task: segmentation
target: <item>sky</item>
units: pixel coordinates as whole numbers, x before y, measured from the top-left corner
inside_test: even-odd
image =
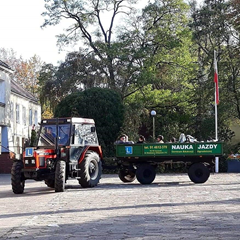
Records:
[[[43,29],[40,28],[44,21],[44,17],[40,14],[45,11],[44,4],[45,4],[44,0],[0,0],[0,48],[12,49],[16,52],[18,57],[21,56],[26,60],[36,55],[40,56],[41,60],[47,63],[51,63],[57,65],[58,61],[64,60],[67,51],[59,53],[59,50],[57,46],[57,39],[55,36],[63,32],[63,26],[49,26]]]
[[[21,56],[26,60],[36,55],[40,56],[41,60],[47,63],[51,63],[57,66],[60,61],[64,61],[65,57],[68,52],[77,51],[78,47],[77,46],[68,48],[63,51],[59,51],[59,47],[57,45],[57,40],[56,35],[63,33],[65,28],[72,24],[68,20],[63,27],[62,21],[59,25],[53,26],[48,26],[42,29],[41,26],[44,22],[44,17],[40,15],[45,11],[45,0],[0,0],[0,48],[13,49],[17,53],[17,57]],[[141,0],[145,5],[148,0]]]
[[[72,47],[69,48],[64,51],[59,51],[57,44],[57,40],[56,35],[61,34],[66,26],[60,25],[52,26],[48,26],[42,30],[41,26],[44,22],[44,17],[40,14],[45,11],[44,0],[0,0],[0,48],[13,49],[17,53],[17,57],[22,56],[25,60],[29,59],[35,55],[40,56],[41,60],[47,63],[51,63],[57,66],[59,61],[64,61],[66,54],[77,49]],[[148,0],[142,0],[143,3],[146,4]]]

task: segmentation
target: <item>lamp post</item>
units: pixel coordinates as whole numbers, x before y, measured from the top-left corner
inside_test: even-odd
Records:
[[[151,111],[151,115],[153,118],[153,138],[155,141],[155,121],[156,111],[154,110]]]

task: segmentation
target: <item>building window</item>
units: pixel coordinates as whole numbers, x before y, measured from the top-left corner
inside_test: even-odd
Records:
[[[32,109],[29,109],[29,125],[32,126]]]
[[[5,93],[6,95],[5,91],[6,93],[5,86],[5,81],[4,81],[0,79],[0,102],[4,104],[5,104]]]
[[[26,126],[26,107],[22,106],[22,115],[23,125]]]
[[[11,102],[10,105],[10,113],[11,121],[15,120],[14,119],[14,115],[13,102]]]
[[[37,110],[35,110],[34,115],[34,123],[36,127],[38,123],[38,115],[37,117],[38,113],[37,115]]]
[[[19,104],[16,104],[16,122],[19,123],[20,123],[20,113]]]

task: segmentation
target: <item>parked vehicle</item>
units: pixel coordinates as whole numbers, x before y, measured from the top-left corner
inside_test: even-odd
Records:
[[[40,130],[38,136],[38,142],[36,147],[27,147],[24,152],[22,160],[15,160],[12,167],[11,176],[12,189],[15,194],[20,194],[24,192],[25,182],[28,179],[32,179],[38,181],[45,181],[46,185],[51,188],[54,188],[56,192],[64,192],[66,181],[70,178],[74,178],[78,180],[80,185],[85,188],[93,187],[97,185],[101,177],[102,169],[102,151],[99,145],[94,121],[93,119],[79,118],[54,118],[52,119],[45,119],[41,121]]]
[[[156,174],[156,168],[158,164],[170,161],[173,163],[180,162],[185,163],[188,169],[188,175],[191,181],[195,183],[203,183],[207,181],[210,175],[210,172],[213,168],[215,164],[215,157],[222,156],[223,152],[222,143],[216,142],[191,142],[189,143],[173,143],[151,144],[120,144],[116,145],[116,156],[118,165],[120,169],[119,172],[119,178],[124,182],[131,182],[135,180],[135,178],[142,184],[149,184],[154,181]]]

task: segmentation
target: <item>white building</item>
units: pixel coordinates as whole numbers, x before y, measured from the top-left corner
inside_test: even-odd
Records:
[[[0,173],[4,171],[1,171],[6,160],[11,152],[15,153],[18,159],[22,153],[25,141],[31,139],[31,131],[34,124],[37,126],[41,119],[41,108],[36,98],[31,94],[10,78],[13,71],[12,71],[10,67],[5,63],[0,60],[0,152],[1,156],[0,161]]]

